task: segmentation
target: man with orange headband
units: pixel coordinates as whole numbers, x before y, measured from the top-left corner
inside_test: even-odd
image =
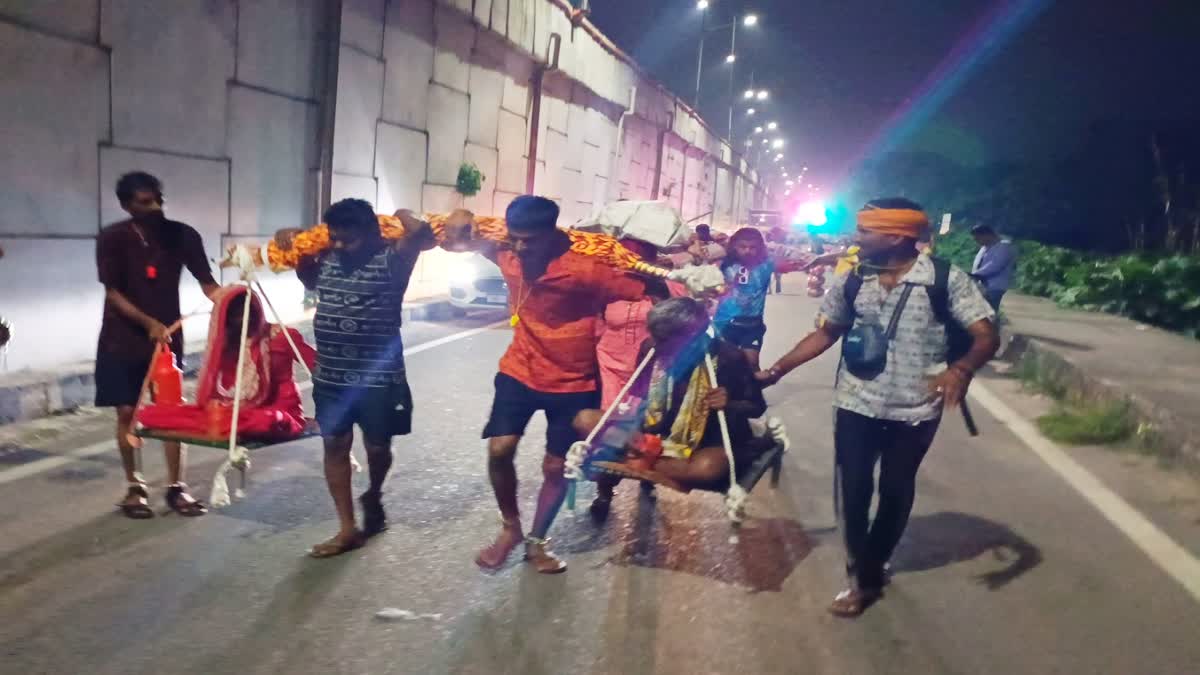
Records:
[[[758,379],[775,384],[784,374],[822,354],[844,337],[843,358],[837,376],[835,439],[836,504],[845,542],[850,586],[836,597],[829,610],[840,617],[858,616],[882,595],[887,563],[903,533],[914,503],[916,473],[936,434],[944,408],[960,405],[974,373],[991,359],[998,345],[993,311],[970,276],[945,262],[919,253],[917,244],[928,228],[928,218],[919,205],[903,198],[872,200],[858,214],[859,270],[836,278],[820,309],[816,329]],[[870,517],[875,465],[880,459],[879,505],[873,521]]]

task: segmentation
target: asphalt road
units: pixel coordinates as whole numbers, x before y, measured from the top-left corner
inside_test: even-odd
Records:
[[[416,433],[395,443],[397,461],[385,497],[393,527],[364,549],[333,560],[308,560],[305,550],[334,532],[334,515],[323,484],[319,441],[307,440],[257,452],[246,498],[198,520],[166,515],[161,501],[162,457],[151,445],[145,456],[159,518],[143,522],[125,520],[112,508],[123,489],[116,452],[78,452],[105,441],[110,427],[105,415],[83,414],[40,427],[0,455],[0,673],[492,673],[1139,673],[1200,673],[1200,604],[993,417],[976,409],[983,436],[970,440],[957,419],[948,420],[921,472],[917,510],[894,564],[898,575],[884,600],[858,621],[835,620],[824,609],[841,584],[841,558],[831,505],[831,386],[834,357],[812,364],[769,392],[772,414],[784,419],[794,440],[778,490],[761,483],[749,507],[753,518],[733,545],[718,496],[663,494],[655,506],[624,486],[608,525],[595,527],[583,512],[593,489],[581,486],[579,515],[563,513],[551,535],[572,566],[564,576],[538,576],[517,561],[495,575],[481,574],[471,560],[498,526],[479,435],[491,398],[491,377],[510,336],[505,326],[435,343],[504,318],[494,314],[443,324],[406,326],[407,347],[427,346],[408,359],[416,402]],[[808,330],[816,306],[796,279],[769,302],[766,362]],[[522,501],[528,518],[540,471],[540,417],[520,455]],[[220,457],[218,450],[192,449],[190,479],[202,497]],[[408,609],[416,617],[385,622],[375,616],[383,608]],[[79,458],[46,463],[74,451]]]

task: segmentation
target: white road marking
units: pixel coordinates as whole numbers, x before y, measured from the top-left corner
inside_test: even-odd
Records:
[[[1123,533],[1157,565],[1184,587],[1193,598],[1200,602],[1200,561],[1161,530],[1148,519],[1054,443],[1044,437],[1036,427],[1013,410],[998,397],[979,382],[974,382],[970,390],[970,397],[978,402],[1011,431],[1086,501],[1099,511],[1101,515]]]
[[[106,440],[73,450],[63,454],[45,458],[0,471],[0,485],[41,474],[67,464],[109,452],[115,452],[113,440]],[[407,357],[454,342],[472,337],[494,329],[507,326],[509,322],[505,320],[464,331],[426,342],[405,349],[404,353]],[[298,390],[305,391],[312,388],[312,381],[298,382]]]

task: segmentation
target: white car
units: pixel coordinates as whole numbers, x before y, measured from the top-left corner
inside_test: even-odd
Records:
[[[469,257],[455,262],[449,272],[449,292],[451,305],[461,309],[507,307],[508,303],[509,290],[497,265],[479,254],[474,254]]]

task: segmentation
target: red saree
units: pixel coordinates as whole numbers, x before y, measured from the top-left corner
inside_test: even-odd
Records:
[[[315,362],[315,352],[295,329],[281,327],[266,322],[260,299],[244,286],[231,286],[222,290],[213,310],[204,361],[200,371],[195,403],[179,405],[146,405],[139,409],[135,419],[143,428],[196,436],[229,438],[237,361],[237,349],[228,349],[229,340],[237,340],[242,308],[231,306],[234,300],[249,293],[251,310],[246,342],[238,425],[238,438],[271,441],[283,441],[301,436],[307,424],[293,374],[294,353],[283,332],[287,330],[310,370]]]

